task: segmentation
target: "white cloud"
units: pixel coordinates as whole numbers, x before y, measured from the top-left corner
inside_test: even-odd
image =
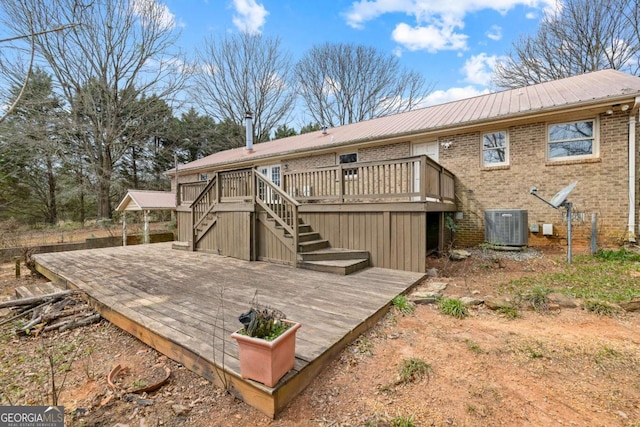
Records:
[[[444,90],[437,90],[428,95],[420,106],[424,107],[441,104],[467,98],[473,97],[490,93],[489,89],[478,90],[475,86],[467,86],[463,87],[455,87]]]
[[[386,14],[404,14],[414,18],[414,23],[399,22],[393,32],[393,39],[404,47],[411,50],[423,49],[432,52],[440,50],[465,49],[468,36],[462,33],[465,18],[468,14],[484,10],[494,10],[504,15],[514,7],[520,5],[544,10],[556,7],[557,0],[434,0],[430,1],[422,0],[359,0],[353,2],[350,7],[344,14],[347,24],[354,28],[360,29],[364,27],[365,23]],[[488,37],[501,37],[501,32],[494,28]]]
[[[445,28],[439,28],[433,25],[412,27],[404,23],[399,23],[392,33],[393,40],[397,42],[409,50],[413,51],[420,50],[426,50],[432,53],[442,50],[457,50],[466,49],[466,41],[468,36],[459,33],[455,33],[453,27]]]
[[[474,55],[467,59],[461,70],[465,75],[464,81],[473,84],[488,86],[491,84],[491,80],[494,69],[497,63],[501,58],[496,55],[488,55],[485,53],[481,53],[478,55]]]
[[[501,27],[497,25],[492,25],[491,30],[487,33],[487,37],[492,40],[497,41],[498,41],[502,39],[502,27]]]
[[[251,34],[260,33],[266,17],[269,13],[262,4],[258,4],[255,0],[233,0],[233,7],[236,12],[232,19],[234,24],[240,31]]]
[[[131,10],[140,17],[143,23],[153,21],[155,22],[164,28],[170,29],[176,26],[175,16],[166,5],[156,2],[156,0],[131,0],[130,3]]]
[[[527,12],[525,15],[526,18],[531,20],[536,19],[537,19],[538,15],[536,12]]]

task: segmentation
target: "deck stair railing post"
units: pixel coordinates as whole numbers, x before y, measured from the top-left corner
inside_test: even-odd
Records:
[[[294,255],[298,253],[299,233],[299,214],[298,209],[301,204],[257,170],[253,169],[255,196],[255,202],[266,211],[268,215],[292,237],[292,244],[290,248]]]
[[[218,173],[216,172],[212,178],[196,198],[191,205],[192,223],[192,229],[191,250],[196,250],[197,242],[201,236],[198,231],[201,228],[202,224],[214,208],[219,199]]]
[[[426,171],[427,165],[427,155],[422,155],[419,160],[419,181],[421,184],[419,189],[420,193],[420,201],[427,201],[427,175]]]

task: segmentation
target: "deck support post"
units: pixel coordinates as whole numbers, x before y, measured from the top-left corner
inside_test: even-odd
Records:
[[[124,211],[122,217],[122,246],[127,246],[127,240],[126,221],[126,211]]]
[[[149,212],[148,210],[144,210],[144,215],[143,213],[144,218],[143,235],[143,244],[149,244],[150,242],[149,227]]]

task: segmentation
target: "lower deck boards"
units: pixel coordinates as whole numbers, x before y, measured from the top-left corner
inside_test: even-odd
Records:
[[[230,387],[246,402],[273,417],[291,401],[344,347],[376,322],[384,313],[392,298],[406,290],[422,279],[424,274],[376,268],[370,268],[348,276],[342,276],[262,262],[249,262],[206,253],[171,250],[171,243],[152,244],[34,255],[38,270],[57,284],[85,291],[103,317],[170,357],[217,384]],[[273,388],[240,378],[236,344],[229,335],[241,326],[236,317],[249,308],[254,297],[262,304],[282,310],[290,319],[303,324],[297,335],[295,368]]]

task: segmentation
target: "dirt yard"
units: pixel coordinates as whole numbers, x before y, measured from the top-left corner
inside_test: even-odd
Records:
[[[51,400],[51,360],[61,404],[65,406],[68,426],[236,426],[259,425],[286,426],[384,426],[410,419],[418,426],[467,426],[490,425],[521,426],[640,426],[640,315],[635,312],[614,317],[598,316],[578,308],[553,310],[543,315],[533,311],[521,311],[521,317],[511,320],[481,305],[471,309],[469,317],[460,320],[440,313],[435,305],[418,305],[415,313],[404,316],[395,311],[344,351],[274,422],[263,415],[104,321],[79,329],[35,337],[16,337],[10,324],[0,327],[0,404],[49,404]],[[426,284],[436,281],[446,283],[445,296],[495,296],[500,285],[514,278],[562,269],[565,257],[557,252],[547,251],[518,259],[504,255],[487,259],[473,255],[465,261],[430,260],[441,276],[424,280]],[[149,377],[166,366],[172,371],[169,382],[154,392],[136,395],[111,390],[106,382],[109,371],[118,363],[132,367],[126,379],[131,387],[153,381]],[[410,358],[426,362],[426,375],[413,381],[398,381],[400,364]],[[11,264],[0,266],[0,294],[11,294],[15,286],[37,280],[32,278],[15,279]]]

